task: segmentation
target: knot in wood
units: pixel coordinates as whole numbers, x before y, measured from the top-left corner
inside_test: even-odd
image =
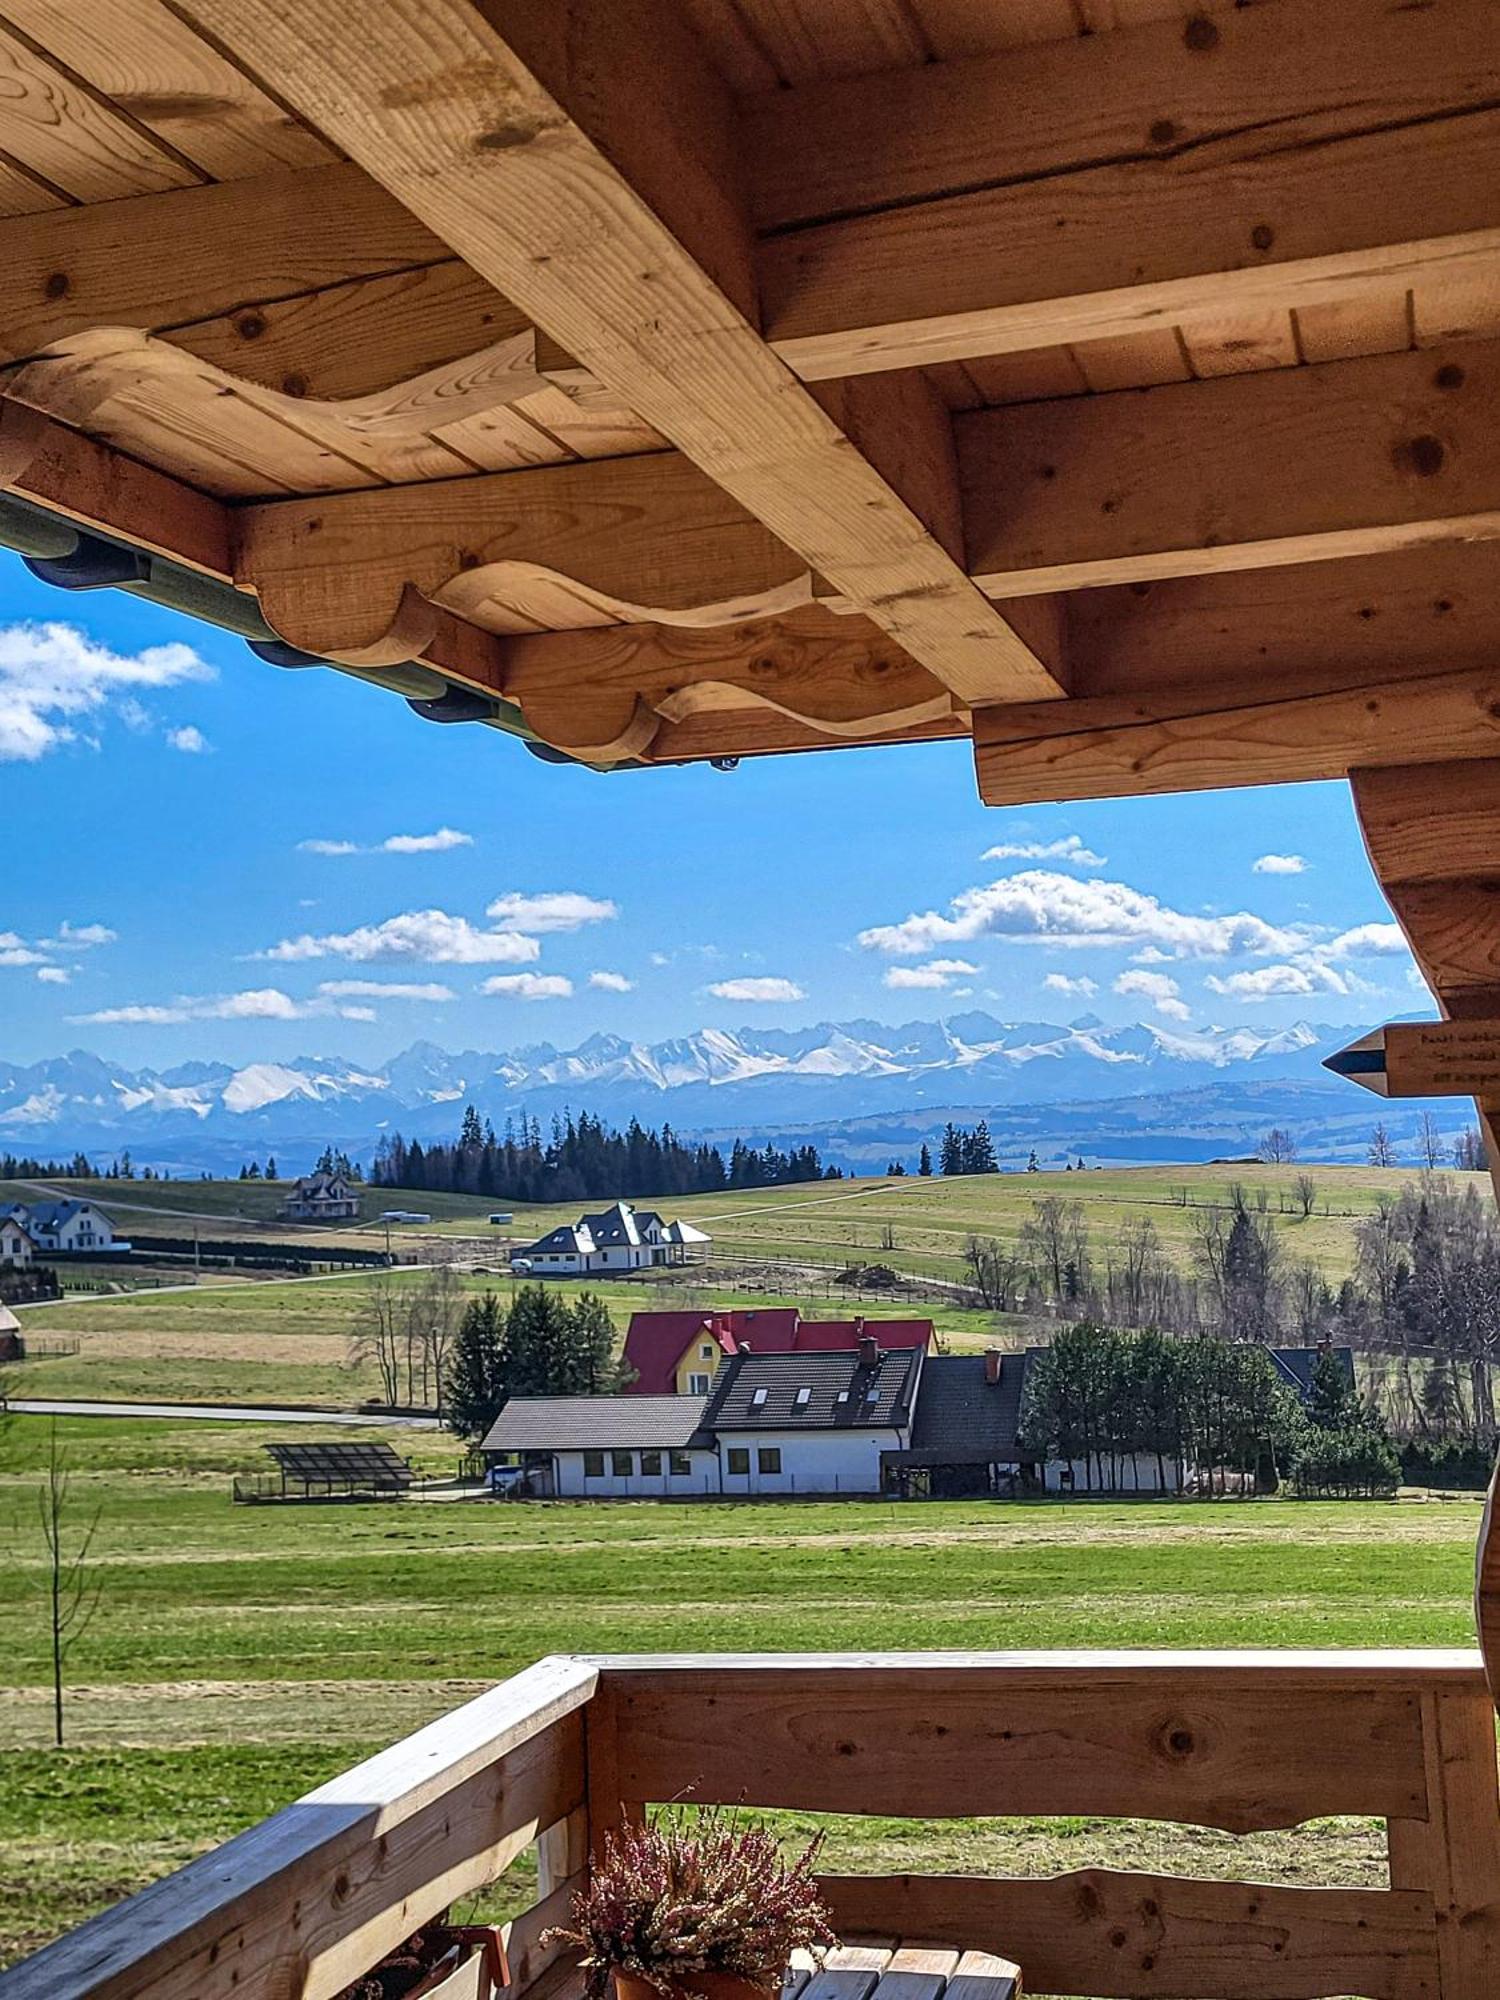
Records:
[[[1193,52],[1208,52],[1217,48],[1220,38],[1219,30],[1212,20],[1204,16],[1194,16],[1186,23],[1183,34],[1184,47]]]

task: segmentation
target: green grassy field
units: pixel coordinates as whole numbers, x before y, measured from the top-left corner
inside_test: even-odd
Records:
[[[1138,1169],[1087,1174],[857,1181],[724,1195],[668,1204],[712,1231],[716,1261],[711,1270],[598,1285],[623,1333],[631,1311],[653,1307],[793,1304],[813,1316],[918,1312],[933,1317],[942,1339],[956,1351],[1027,1338],[1025,1324],[960,1306],[938,1291],[913,1302],[909,1295],[853,1300],[829,1279],[840,1262],[881,1262],[909,1276],[960,1281],[964,1240],[973,1232],[1015,1239],[1036,1198],[1056,1193],[1085,1206],[1097,1258],[1140,1216],[1150,1215],[1169,1254],[1184,1268],[1191,1264],[1194,1221],[1238,1179],[1264,1199],[1290,1258],[1311,1260],[1335,1283],[1351,1269],[1357,1220],[1411,1179],[1406,1170],[1316,1169],[1316,1211],[1303,1220],[1291,1192],[1296,1168],[1241,1168]],[[25,1314],[26,1329],[38,1342],[79,1340],[80,1354],[31,1360],[18,1371],[14,1393],[67,1397],[304,1402],[351,1406],[379,1392],[372,1369],[350,1369],[346,1352],[365,1280],[354,1276],[304,1282],[227,1280],[208,1272],[199,1287],[104,1298],[77,1296]],[[466,1290],[510,1290],[503,1238],[529,1238],[565,1218],[562,1208],[518,1210],[513,1232],[486,1231],[487,1205],[457,1197],[405,1196],[438,1218],[431,1228],[393,1231],[404,1250],[448,1255],[459,1235],[484,1244],[491,1269],[463,1280]],[[275,1211],[276,1191],[256,1183],[101,1183],[106,1207],[119,1189],[130,1202],[223,1202],[216,1228],[243,1227]],[[139,1224],[140,1210],[117,1208],[120,1225]],[[364,1199],[383,1207],[396,1198],[367,1191]]]
[[[0,1629],[11,1685],[0,1711],[0,1954],[21,1952],[529,1660],[551,1651],[1155,1645],[1421,1645],[1470,1641],[1469,1586],[1477,1503],[1032,1505],[841,1503],[730,1505],[412,1503],[354,1508],[245,1509],[229,1505],[228,1475],[255,1465],[269,1428],[70,1419],[58,1428],[77,1465],[81,1503],[99,1510],[100,1609],[70,1664],[69,1748],[47,1749],[46,1645],[31,1494],[46,1443],[45,1421],[14,1417],[0,1439],[0,1517],[9,1522]],[[836,1866],[1054,1868],[1102,1861],[1357,1882],[1379,1879],[1383,1852],[1370,1824],[1341,1821],[1247,1842],[1177,1829],[1073,1820],[901,1824],[840,1820],[831,1830]],[[437,1469],[451,1469],[451,1445],[403,1434],[398,1445]]]

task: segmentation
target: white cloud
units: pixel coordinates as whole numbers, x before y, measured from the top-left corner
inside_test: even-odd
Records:
[[[515,974],[495,976],[484,981],[480,989],[483,995],[515,998],[527,1001],[539,1001],[572,997],[573,989],[571,980],[565,976],[524,972]]]
[[[72,976],[69,969],[52,965],[42,965],[37,970],[35,976],[39,982],[56,985],[68,984]]]
[[[999,844],[984,851],[980,859],[991,861],[1024,860],[1054,860],[1084,868],[1095,868],[1107,865],[1107,858],[1088,848],[1075,833],[1047,842],[1024,842]]]
[[[0,761],[35,761],[62,745],[77,740],[77,723],[96,718],[128,699],[127,689],[158,688],[214,678],[213,669],[190,647],[176,642],[147,648],[134,655],[117,653],[60,621],[37,624],[17,624],[0,628]],[[132,704],[126,719],[134,726],[139,704]]]
[[[473,835],[445,826],[429,834],[394,834],[368,847],[347,839],[311,838],[298,842],[298,851],[329,857],[343,857],[361,854],[413,854],[441,852],[474,845]]]
[[[184,725],[166,730],[166,741],[171,748],[184,754],[198,755],[206,753],[210,746],[201,731],[195,725]]]
[[[1205,982],[1208,989],[1219,995],[1250,1003],[1285,997],[1304,997],[1327,992],[1345,994],[1350,990],[1344,976],[1314,959],[1302,959],[1295,963],[1273,964],[1231,974],[1222,978],[1210,974]]]
[[[130,1004],[107,1008],[68,1018],[77,1025],[175,1025],[191,1021],[225,1020],[295,1021],[329,1016],[364,1021],[374,1018],[373,1009],[347,1006],[325,996],[299,1001],[277,988],[261,988],[220,995],[175,997],[170,1003]]]
[[[706,990],[711,996],[725,1001],[776,1004],[805,1000],[807,996],[803,988],[789,978],[773,976],[732,978],[709,985]]]
[[[1142,970],[1130,970],[1117,975],[1113,983],[1113,990],[1117,995],[1142,997],[1148,1000],[1156,1012],[1168,1018],[1184,1020],[1190,1017],[1191,1010],[1180,998],[1180,989],[1176,981],[1168,975]]]
[[[456,848],[473,846],[473,835],[443,825],[431,834],[395,834],[387,837],[380,845],[381,851],[394,854],[411,854],[449,851]]]
[[[1263,875],[1280,875],[1284,876],[1299,875],[1307,871],[1308,864],[1304,857],[1294,854],[1267,853],[1257,858],[1252,865],[1252,872]]]
[[[988,937],[1072,947],[1158,946],[1178,957],[1222,957],[1238,951],[1262,955],[1294,952],[1306,944],[1302,934],[1273,926],[1248,912],[1207,916],[1173,910],[1152,896],[1117,882],[1079,880],[1047,870],[1031,870],[959,893],[950,904],[951,914],[914,914],[897,924],[869,928],[858,935],[863,946],[905,956],[918,956],[938,946]]]
[[[436,1003],[453,1002],[457,997],[452,988],[440,983],[391,983],[369,980],[351,979],[320,982],[316,992],[322,997],[332,999],[382,999]]]
[[[969,961],[956,959],[935,959],[916,967],[891,966],[885,973],[883,983],[890,989],[921,989],[942,990],[948,987],[953,978],[975,976],[980,969]]]
[[[12,943],[0,943],[0,968],[27,968],[45,963],[43,954],[17,940]]]
[[[1320,949],[1324,956],[1335,958],[1367,956],[1406,956],[1410,948],[1400,926],[1392,922],[1369,922],[1342,932]]]
[[[508,929],[529,934],[576,931],[585,924],[613,919],[619,915],[617,905],[611,900],[594,898],[576,891],[529,894],[514,892],[500,896],[487,906],[486,915]]]
[[[361,962],[418,962],[459,964],[530,963],[538,958],[541,950],[535,939],[507,929],[483,930],[463,918],[435,909],[402,913],[373,925],[364,925],[346,933],[310,934],[283,940],[259,956],[274,962],[296,962],[334,957]]]
[[[87,951],[116,942],[119,934],[105,925],[95,922],[77,926],[65,920],[59,925],[55,936],[38,941],[43,949],[57,951]]]
[[[1042,981],[1044,988],[1062,995],[1091,998],[1097,995],[1099,987],[1092,978],[1085,976],[1076,977],[1056,972],[1046,974]]]
[[[588,982],[591,987],[599,990],[617,993],[626,993],[633,990],[633,982],[623,974],[609,970],[597,970],[590,973]]]

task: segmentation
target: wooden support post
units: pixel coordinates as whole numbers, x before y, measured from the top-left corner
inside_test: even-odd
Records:
[[[1394,1889],[1425,1889],[1432,1895],[1436,1919],[1441,2000],[1488,2000],[1500,1990],[1500,1787],[1497,1783],[1495,1723],[1492,1705],[1478,1692],[1426,1692],[1421,1696],[1428,1797],[1427,1819],[1391,1819],[1388,1828],[1391,1882]]]

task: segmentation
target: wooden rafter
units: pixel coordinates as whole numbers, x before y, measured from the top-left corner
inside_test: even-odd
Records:
[[[973,588],[952,545],[957,502],[947,415],[925,383],[898,384],[860,397],[844,431],[767,348],[757,332],[753,248],[736,193],[732,110],[675,9],[598,4],[557,14],[514,0],[420,6],[409,0],[351,9],[346,34],[324,6],[194,0],[183,11],[256,73],[277,73],[296,107],[598,377],[965,700],[1060,694],[1061,650],[1045,618],[1031,628],[1041,659]]]
[[[1238,307],[1311,305],[1426,275],[1492,268],[1500,243],[1492,192],[1500,176],[1500,26],[1487,0],[1322,0],[1316,6],[1250,8],[950,64],[779,92],[748,116],[746,148],[764,240],[758,261],[765,329],[779,352],[806,380],[1132,333]]]

